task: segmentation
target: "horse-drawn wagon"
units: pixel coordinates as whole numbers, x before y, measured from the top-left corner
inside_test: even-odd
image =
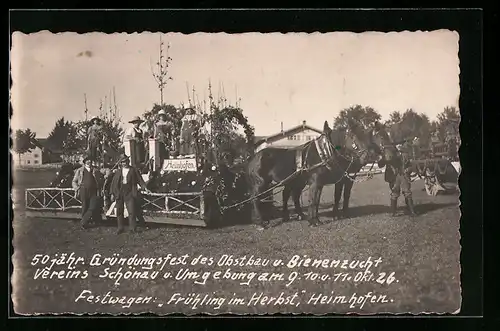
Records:
[[[418,141],[415,143],[409,143],[403,146],[403,152],[408,153],[412,164],[412,180],[424,179],[425,189],[428,195],[434,196],[442,192],[453,192],[457,190],[459,174],[461,170],[458,155],[458,142],[456,137],[448,137],[447,142],[443,143],[436,141],[431,141],[430,146],[426,147],[419,146]]]

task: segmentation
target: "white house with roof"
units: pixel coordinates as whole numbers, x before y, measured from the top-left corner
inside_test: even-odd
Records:
[[[17,166],[37,166],[47,162],[44,160],[45,154],[43,151],[43,145],[47,139],[33,139],[33,143],[35,147],[29,151],[20,155],[14,152],[12,156],[14,164]]]
[[[255,152],[257,152],[268,147],[281,147],[285,148],[294,147],[300,146],[314,139],[322,134],[322,131],[308,125],[307,125],[305,119],[301,125],[296,126],[291,128],[287,130],[283,130],[283,123],[281,123],[281,127],[282,127],[280,132],[269,136],[261,137],[256,137],[255,148]]]
[[[19,166],[36,167],[45,164],[53,162],[59,162],[62,151],[56,151],[48,147],[48,140],[45,138],[36,138],[32,140],[34,148],[25,153],[19,155],[12,150],[12,159],[15,167]]]

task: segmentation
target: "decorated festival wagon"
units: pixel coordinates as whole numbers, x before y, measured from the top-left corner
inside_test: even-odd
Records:
[[[245,182],[243,164],[231,156],[231,152],[215,151],[214,145],[203,137],[199,139],[195,153],[190,155],[175,155],[164,157],[160,152],[162,142],[154,136],[146,140],[148,148],[146,162],[140,162],[134,154],[136,141],[131,140],[124,144],[124,153],[131,156],[132,162],[141,173],[150,191],[142,193],[142,212],[146,222],[206,227],[215,227],[230,219],[242,219],[242,213],[246,206],[232,208],[223,214],[222,206],[229,205],[238,200],[245,200],[247,193]],[[48,218],[79,219],[81,215],[81,202],[71,187],[71,183],[75,170],[82,165],[75,163],[65,163],[59,170],[54,180],[46,188],[30,188],[25,191],[25,208],[27,217]],[[98,165],[105,177],[103,214],[109,219],[116,218],[116,210],[109,191],[112,176],[116,168],[120,153],[104,146],[105,160]],[[253,142],[253,130],[244,119],[230,108],[220,116],[239,123],[245,128],[247,142]],[[224,156],[224,160],[217,160],[216,152]]]

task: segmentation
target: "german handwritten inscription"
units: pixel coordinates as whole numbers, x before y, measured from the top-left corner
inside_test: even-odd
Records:
[[[108,256],[97,253],[85,258],[70,252],[51,255],[37,254],[30,261],[34,268],[33,279],[52,282],[82,281],[81,290],[72,297],[67,298],[68,302],[97,306],[96,311],[109,310],[102,307],[114,308],[108,311],[137,312],[151,311],[162,313],[214,311],[218,313],[248,311],[248,307],[254,307],[259,314],[269,312],[269,307],[274,307],[273,311],[287,312],[292,311],[309,311],[323,313],[339,311],[361,312],[368,306],[382,306],[392,303],[396,300],[385,293],[388,286],[398,283],[397,274],[383,268],[383,258],[369,256],[364,258],[347,260],[294,255],[285,260],[263,258],[253,255],[236,256],[224,254],[219,256],[170,255],[157,257],[123,256],[118,253]],[[153,285],[165,286],[164,296],[133,293],[129,290],[136,282],[149,282]],[[90,279],[99,279],[110,286],[104,291],[97,291],[92,287]],[[231,292],[226,290],[219,293],[205,289],[239,288],[243,290]],[[342,283],[354,284],[354,291],[346,292]],[[183,285],[172,287],[173,283]],[[246,288],[260,290],[246,291]],[[307,307],[298,309],[299,305]]]

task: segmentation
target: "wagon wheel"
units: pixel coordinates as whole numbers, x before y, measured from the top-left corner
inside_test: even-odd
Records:
[[[205,223],[208,228],[215,228],[221,225],[222,217],[218,200],[214,192],[210,191],[203,191],[204,207],[204,211],[203,218]]]

